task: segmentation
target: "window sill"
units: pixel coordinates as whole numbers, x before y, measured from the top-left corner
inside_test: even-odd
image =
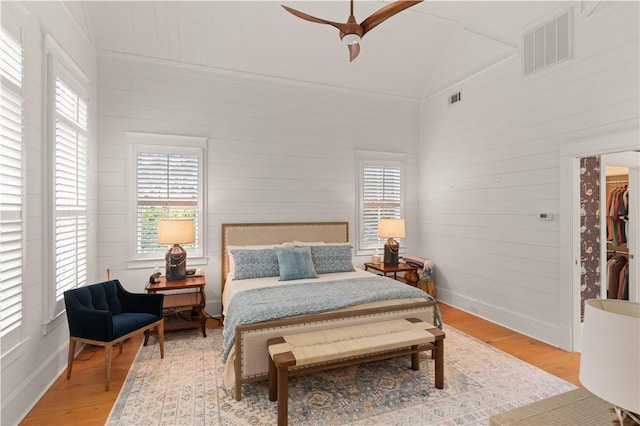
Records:
[[[43,335],[47,335],[52,331],[63,323],[65,322],[66,316],[66,312],[64,309],[63,311],[57,314],[55,318],[48,322],[43,324],[42,327],[42,331]]]
[[[165,264],[164,258],[162,259],[148,259],[134,260],[127,262],[126,267],[128,269],[152,269],[157,266],[163,269]],[[196,266],[204,266],[208,265],[209,259],[208,257],[187,257],[187,266],[188,268]]]

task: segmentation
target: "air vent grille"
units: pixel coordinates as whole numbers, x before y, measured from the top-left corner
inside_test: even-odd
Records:
[[[572,56],[573,31],[572,14],[572,9],[569,9],[555,18],[523,34],[522,50],[523,66],[523,75],[527,76],[568,59]]]
[[[449,103],[450,105],[461,101],[461,92],[457,92],[449,96]]]

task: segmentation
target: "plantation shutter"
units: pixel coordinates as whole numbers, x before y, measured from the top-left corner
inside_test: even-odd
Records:
[[[0,336],[2,336],[2,349],[10,349],[20,336],[16,334],[22,324],[23,246],[24,221],[23,216],[23,164],[22,95],[23,61],[21,44],[3,27],[1,33],[1,49],[0,74],[1,78],[0,103],[0,234]]]
[[[369,246],[377,246],[380,241],[377,234],[378,228],[378,220],[381,218],[401,218],[402,194],[402,170],[399,166],[395,166],[373,165],[375,166],[365,166],[361,169],[363,174],[362,181],[362,236],[364,247]]]
[[[156,239],[157,234],[158,218],[194,218],[196,228],[196,240],[194,244],[184,245],[186,250],[198,250],[200,245],[199,240],[199,222],[198,217],[200,193],[200,169],[199,155],[186,153],[149,152],[149,150],[140,150],[137,154],[137,245],[136,249],[138,254],[152,254],[166,251],[166,246],[157,244]]]
[[[55,81],[55,203],[55,250],[56,300],[62,300],[64,291],[81,286],[87,282],[87,231],[88,227],[87,212],[87,131],[88,108],[86,100],[58,77]]]

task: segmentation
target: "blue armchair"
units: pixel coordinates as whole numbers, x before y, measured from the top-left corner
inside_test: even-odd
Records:
[[[86,343],[105,347],[105,391],[109,390],[111,367],[112,347],[118,344],[122,353],[122,343],[134,335],[156,328],[157,332],[161,358],[164,358],[163,294],[142,294],[130,293],[124,289],[117,279],[87,286],[63,292],[70,334],[67,375],[70,379],[77,342]]]

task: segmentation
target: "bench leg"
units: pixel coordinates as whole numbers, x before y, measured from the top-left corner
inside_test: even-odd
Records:
[[[420,367],[418,347],[417,345],[413,345],[415,346],[411,346],[412,353],[411,354],[411,368],[414,370],[418,371]]]
[[[287,426],[288,422],[288,367],[277,368],[277,381],[278,421],[278,426]]]
[[[277,401],[277,370],[274,361],[269,356],[268,378],[269,400],[272,401]]]
[[[438,389],[443,389],[444,385],[444,340],[435,340],[436,349],[434,350],[435,354],[435,387]]]

